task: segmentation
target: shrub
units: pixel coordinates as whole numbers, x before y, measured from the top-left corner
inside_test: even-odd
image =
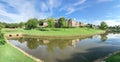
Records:
[[[3,38],[3,33],[0,32],[0,45],[4,45],[6,43],[4,37]]]
[[[49,29],[43,28],[38,29],[41,31],[49,31]]]
[[[4,45],[6,42],[4,38],[0,38],[0,45]]]

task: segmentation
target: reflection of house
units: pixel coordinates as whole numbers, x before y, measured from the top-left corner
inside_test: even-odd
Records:
[[[43,40],[43,43],[46,44],[50,42],[49,40]]]
[[[76,40],[72,40],[72,46],[75,47],[76,47],[76,43],[80,41],[79,39],[74,39]]]

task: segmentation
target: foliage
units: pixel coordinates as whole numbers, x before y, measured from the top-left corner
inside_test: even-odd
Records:
[[[85,27],[89,28],[93,28],[92,25],[93,24],[87,24],[87,26]]]
[[[101,22],[100,28],[104,30],[106,30],[108,27],[109,26],[105,23],[107,22]]]
[[[60,28],[64,28],[67,27],[67,22],[65,18],[64,17],[60,17],[62,18],[59,18],[58,23]]]
[[[55,27],[55,22],[54,18],[49,18],[47,19],[48,25],[48,27],[53,28]]]
[[[4,45],[5,44],[5,40],[3,34],[3,32],[2,34],[0,30],[0,45]]]
[[[43,24],[44,20],[42,19],[38,21],[38,23],[41,27]]]
[[[5,27],[4,26],[3,24],[0,24],[0,30]]]
[[[22,28],[26,25],[25,24],[24,22],[20,22],[19,25],[20,28]]]
[[[39,28],[40,31],[50,31],[48,29],[44,28]]]
[[[30,18],[26,24],[26,28],[29,29],[33,29],[37,27],[38,20],[35,18],[31,19]]]

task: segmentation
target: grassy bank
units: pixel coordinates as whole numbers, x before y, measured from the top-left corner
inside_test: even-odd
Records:
[[[36,62],[34,60],[26,56],[22,53],[8,44],[7,43],[4,45],[0,46],[0,62]]]
[[[2,32],[6,34],[11,33],[21,33],[26,34],[35,35],[48,36],[66,36],[79,35],[83,35],[92,34],[104,32],[103,30],[94,29],[82,28],[65,28],[67,29],[59,28],[44,28],[43,30],[37,29],[28,30],[22,29],[2,29]]]
[[[107,62],[119,62],[120,60],[120,52],[111,56],[104,60]]]

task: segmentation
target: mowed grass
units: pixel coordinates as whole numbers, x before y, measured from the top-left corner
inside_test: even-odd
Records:
[[[7,43],[4,45],[0,46],[0,62],[36,62],[34,60],[26,56],[22,53],[8,44]]]
[[[120,52],[116,54],[111,56],[104,60],[107,62],[120,62]]]
[[[38,29],[27,30],[21,29],[2,29],[2,32],[6,34],[11,33],[21,33],[35,35],[48,36],[68,36],[81,35],[94,34],[103,32],[103,30],[96,29],[92,29],[88,28],[90,29],[86,28],[64,28],[66,29],[62,28],[44,28],[45,31],[42,31]]]

